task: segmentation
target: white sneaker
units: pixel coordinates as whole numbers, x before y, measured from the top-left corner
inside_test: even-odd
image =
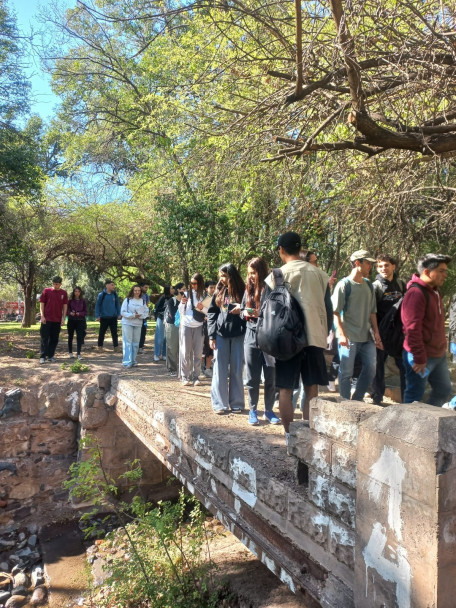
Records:
[[[68,356],[70,359],[74,358],[74,354],[72,352],[68,354]]]
[[[154,362],[158,362],[160,360],[159,357],[158,358],[155,354],[154,357]]]
[[[139,353],[137,354],[143,354],[144,351],[143,348],[139,348],[137,352]]]
[[[196,379],[194,382],[194,386],[196,386],[201,385],[201,384],[200,380]]]
[[[184,386],[188,386],[192,385],[192,382],[190,380],[186,380],[182,382],[183,387]]]
[[[40,358],[39,364],[40,362],[40,364],[44,364],[46,363],[46,359],[44,358]]]
[[[78,360],[81,361],[83,359],[81,355],[79,354],[77,357]]]
[[[212,368],[208,368],[210,369],[206,369],[204,372],[205,377],[210,378],[212,378],[213,374]]]
[[[55,357],[51,357],[50,359],[49,357],[49,361],[53,363],[57,362],[56,361],[56,358]]]
[[[327,387],[328,391],[331,392],[336,392],[335,381],[329,381]]]

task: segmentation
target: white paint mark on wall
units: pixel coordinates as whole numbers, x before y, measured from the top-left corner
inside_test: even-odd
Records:
[[[327,443],[323,438],[320,438],[313,443],[313,456],[312,460],[314,465],[317,469],[322,471],[328,475],[330,471],[330,466],[326,459],[326,455]]]
[[[232,492],[250,506],[254,507],[257,500],[257,496],[256,471],[251,465],[239,458],[234,458],[231,468],[233,478],[232,487]],[[241,478],[243,485],[240,484]]]
[[[261,561],[269,570],[275,574],[277,572],[277,568],[276,564],[273,559],[272,559],[263,552],[261,556]]]
[[[327,491],[326,487],[328,483],[327,478],[326,478],[319,475],[315,477],[314,482],[312,489],[311,497],[314,503],[319,507],[324,508],[325,504],[324,495],[323,490]]]
[[[335,522],[331,517],[329,523],[329,534],[332,540],[336,543],[340,545],[348,546],[353,547],[355,544],[355,539],[353,534],[350,534],[348,530]]]
[[[236,497],[235,496],[234,504],[234,508],[237,514],[239,515],[241,510],[241,504],[240,500]]]
[[[388,522],[389,526],[394,532],[398,541],[402,540],[402,522],[400,510],[402,501],[402,483],[406,474],[405,466],[397,451],[389,446],[384,446],[380,457],[376,463],[371,467],[368,488],[370,498],[380,504],[383,484],[387,486],[388,490]]]
[[[79,407],[79,392],[75,391],[66,397],[65,401],[67,402],[71,402],[70,409],[70,414],[72,417],[76,417],[78,413]]]
[[[385,580],[396,584],[396,596],[398,608],[410,608],[411,604],[411,584],[412,574],[406,551],[403,547],[398,546],[394,560],[387,559],[383,554],[387,540],[385,527],[378,522],[375,522],[373,528],[372,533],[368,543],[362,553],[364,558],[366,569],[366,598],[368,595],[368,568],[372,568]]]
[[[314,416],[314,428],[316,432],[348,442],[353,442],[357,439],[358,433],[358,425],[353,423],[338,421],[332,419],[326,415],[322,414],[320,415]]]
[[[296,587],[292,578],[291,577],[285,570],[281,569],[279,577],[281,581],[287,585],[293,593],[296,593]]]

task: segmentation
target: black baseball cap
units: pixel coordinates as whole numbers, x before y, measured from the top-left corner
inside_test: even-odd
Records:
[[[276,249],[279,249],[279,247],[283,247],[285,249],[301,249],[301,238],[299,234],[293,231],[290,231],[283,234],[278,237],[277,242]]]

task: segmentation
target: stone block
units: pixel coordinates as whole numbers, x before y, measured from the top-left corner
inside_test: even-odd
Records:
[[[109,407],[113,407],[116,405],[117,401],[117,395],[116,393],[112,391],[108,391],[104,396],[104,400],[105,404]]]
[[[98,375],[97,379],[97,383],[98,387],[105,390],[106,391],[110,389],[111,385],[111,374],[109,373],[103,372]]]
[[[339,561],[347,565],[349,568],[354,569],[355,555],[354,556],[355,546],[355,532],[334,519],[333,517],[329,517],[328,536],[328,549],[337,559]]]
[[[83,409],[92,407],[98,390],[96,386],[87,385],[82,389],[81,400],[81,404]]]
[[[345,444],[333,443],[331,453],[331,473],[334,478],[352,488],[356,488],[356,475],[357,457],[355,449],[349,447]]]
[[[358,432],[358,427],[360,422],[379,412],[382,408],[377,406],[355,401],[350,401],[332,402],[320,398],[312,400],[310,411],[310,428],[323,435],[331,439],[351,445],[356,447]]]
[[[263,503],[270,509],[277,513],[282,517],[286,517],[288,510],[288,492],[287,487],[272,478],[265,479],[261,477],[260,479],[257,479],[257,500]]]
[[[331,471],[331,443],[327,438],[312,431],[308,426],[301,423],[293,423],[290,427],[290,438],[288,446],[288,453],[294,456],[308,465],[328,476]]]
[[[81,425],[84,429],[89,430],[95,429],[101,426],[105,423],[108,418],[108,412],[103,405],[103,408],[97,408],[89,407],[83,409],[81,417]]]
[[[436,485],[437,453],[404,441],[393,436],[375,432],[362,426],[359,434],[357,458],[358,476],[362,473],[374,479],[378,479],[378,483],[386,482],[397,483],[391,476],[401,476],[401,491],[431,506],[436,505],[437,500]]]
[[[323,510],[327,511],[328,507],[328,495],[330,484],[329,478],[321,474],[320,472],[309,469],[309,477],[308,490],[309,500],[316,506]]]
[[[329,515],[308,501],[304,500],[301,494],[289,491],[288,495],[288,518],[291,524],[299,530],[310,537],[314,541],[321,546],[326,547],[328,542],[329,526]]]
[[[356,505],[356,491],[341,484],[332,479],[331,478],[328,488],[327,499],[328,511],[349,527],[353,529],[355,528]]]

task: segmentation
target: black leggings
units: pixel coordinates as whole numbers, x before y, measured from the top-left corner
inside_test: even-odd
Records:
[[[71,353],[72,351],[72,345],[74,333],[76,330],[77,344],[77,354],[81,354],[81,348],[84,343],[84,339],[86,334],[86,319],[68,319],[67,327],[68,331],[68,352]]]

